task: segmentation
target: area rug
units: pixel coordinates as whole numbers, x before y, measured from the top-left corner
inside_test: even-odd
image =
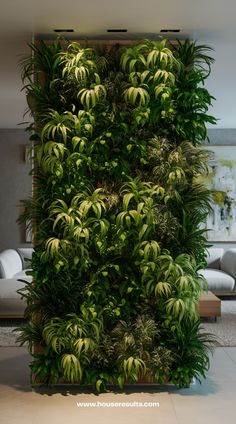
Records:
[[[17,342],[17,338],[20,334],[20,332],[13,332],[13,328],[11,327],[1,327],[0,330],[0,347],[5,346],[19,346],[19,344]]]
[[[218,344],[221,346],[236,346],[236,300],[225,300],[221,302],[221,317],[218,317],[216,322],[211,318],[203,320],[202,325],[202,331],[213,334],[217,337]]]
[[[22,320],[15,320],[17,319],[9,320],[11,319],[6,320],[2,319],[1,321],[0,319],[0,347],[8,346],[19,346],[19,344],[17,341],[17,339],[21,333],[20,328],[22,328],[26,321]]]
[[[216,335],[218,345],[223,346],[236,346],[236,299],[234,300],[223,300],[221,303],[221,317],[218,317],[216,322],[211,318],[202,320],[201,331],[213,334],[215,337]],[[14,320],[10,321],[4,321],[0,322],[0,346],[20,346],[16,339],[19,337],[20,333],[19,327],[23,327],[21,326],[24,325],[24,321],[18,321]]]

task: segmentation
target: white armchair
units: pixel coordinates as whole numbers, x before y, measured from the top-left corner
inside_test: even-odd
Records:
[[[20,298],[22,297],[16,292],[25,286],[25,283],[17,280],[21,279],[30,282],[32,281],[32,277],[26,274],[27,270],[29,270],[29,261],[32,256],[33,248],[23,248],[21,249],[7,249],[0,253],[0,317],[4,318],[13,317],[19,318],[24,316],[25,304],[25,300]]]

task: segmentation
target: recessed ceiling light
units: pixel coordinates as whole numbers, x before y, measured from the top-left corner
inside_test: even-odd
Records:
[[[160,32],[165,33],[169,33],[167,32],[174,33],[179,33],[180,31],[180,29],[161,29]]]
[[[65,32],[69,33],[70,31],[70,33],[75,31],[73,30],[75,29],[54,29],[53,31],[58,33]]]
[[[109,33],[113,32],[114,33],[125,33],[129,30],[125,29],[107,29],[108,34]]]

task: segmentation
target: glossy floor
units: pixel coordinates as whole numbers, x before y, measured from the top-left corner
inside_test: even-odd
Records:
[[[54,389],[32,389],[29,383],[29,370],[28,366],[30,359],[25,348],[4,347],[0,349],[0,423],[5,424],[72,424],[87,423],[106,424],[110,423],[145,424],[153,423],[168,424],[200,424],[204,423],[213,424],[236,424],[236,347],[217,348],[211,361],[211,366],[206,379],[201,384],[193,384],[189,389],[177,390],[172,387],[168,386],[161,390],[157,388],[151,390],[143,386],[131,391],[127,389],[125,393],[105,393],[98,396],[90,393],[81,393],[75,388],[62,387]],[[89,405],[81,406],[80,402],[93,402],[95,406]]]

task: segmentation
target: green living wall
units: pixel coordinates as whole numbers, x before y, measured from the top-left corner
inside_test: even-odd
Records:
[[[196,308],[203,282],[196,274],[204,262],[206,245],[205,232],[199,228],[209,211],[210,193],[198,182],[197,177],[207,171],[207,152],[199,147],[206,138],[206,124],[216,122],[207,112],[213,98],[203,85],[211,66],[210,48],[188,40],[169,49],[166,40],[157,41],[145,40],[127,48],[97,48],[83,47],[75,42],[68,44],[57,41],[47,46],[43,41],[31,46],[33,55],[23,62],[23,76],[27,98],[34,120],[29,127],[34,146],[35,165],[33,173],[34,183],[34,197],[25,202],[25,214],[22,219],[30,220],[33,226],[35,250],[32,261],[33,284],[27,284],[21,294],[27,298],[26,316],[29,320],[21,335],[21,343],[28,343],[33,357],[31,368],[34,383],[50,384],[60,381],[93,385],[98,390],[104,390],[107,384],[114,383],[122,387],[125,382],[150,381],[171,382],[180,387],[188,386],[193,377],[202,378],[209,366],[208,348],[211,341],[209,336],[199,332],[200,323]]]

